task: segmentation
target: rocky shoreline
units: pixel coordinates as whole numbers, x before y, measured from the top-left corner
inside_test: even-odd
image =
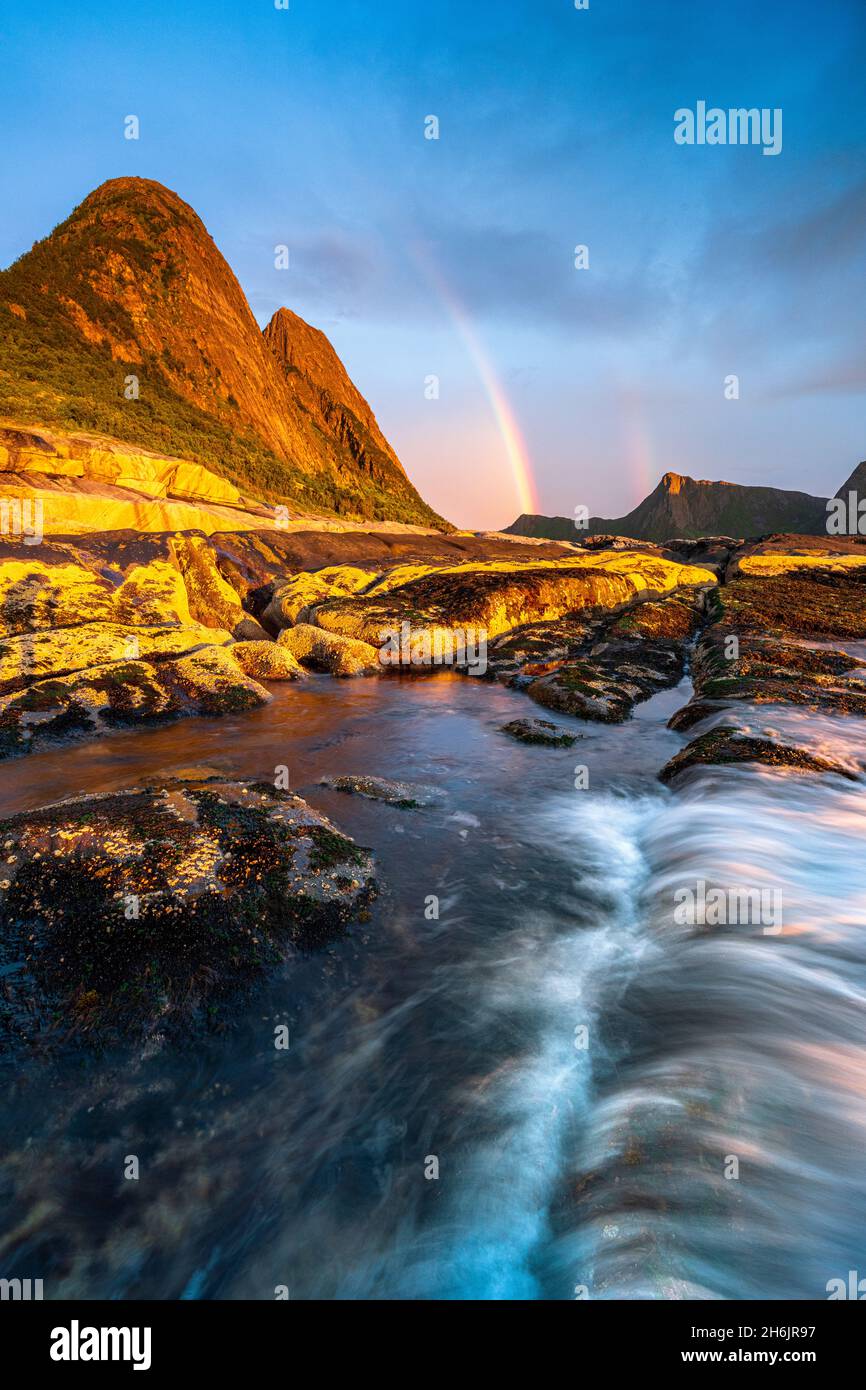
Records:
[[[798,708],[845,718],[866,715],[866,655],[849,650],[866,639],[866,544],[782,535],[749,544],[723,538],[652,545],[596,536],[588,545],[518,545],[493,538],[357,536],[303,536],[174,534],[141,536],[122,533],[100,538],[55,538],[31,549],[5,542],[0,552],[0,757],[10,758],[106,732],[202,715],[241,714],[271,701],[270,682],[328,677],[390,679],[451,667],[476,680],[479,702],[487,679],[523,692],[550,717],[513,720],[501,732],[530,746],[570,747],[582,735],[577,721],[615,725],[629,719],[637,705],[691,675],[695,693],[669,722],[687,741],[658,775],[672,786],[707,766],[758,765],[779,772],[859,778],[866,764],[848,765],[751,726],[756,708]],[[46,1049],[69,1040],[102,1046],[126,1039],[161,1040],[228,1025],[233,999],[298,950],[312,949],[363,917],[378,889],[371,856],[299,798],[270,784],[184,779],[71,800],[2,821],[0,1028],[11,1044]],[[436,789],[335,771],[326,786],[398,809],[421,811],[436,802]],[[483,635],[483,670],[444,637],[469,631]],[[409,633],[408,663],[381,660],[387,633]]]
[[[697,642],[692,667],[694,694],[692,700],[669,721],[672,728],[690,735],[690,743],[660,774],[668,781],[689,768],[708,763],[748,762],[849,776],[858,772],[777,739],[751,739],[738,730],[741,709],[791,706],[830,715],[866,716],[866,646],[859,657],[837,646],[866,641],[866,547],[846,548],[833,555],[818,541],[812,550],[783,554],[773,540],[732,558],[726,582],[711,598],[708,623]],[[725,721],[725,729],[707,732],[707,724]]]

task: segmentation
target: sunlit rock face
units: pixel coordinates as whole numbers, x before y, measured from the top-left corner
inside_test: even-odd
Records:
[[[192,617],[206,625],[225,627],[239,640],[257,641],[268,637],[263,628],[243,610],[236,592],[220,573],[214,553],[203,538],[192,536],[176,536],[172,542],[172,548],[179,573],[183,580]]]
[[[198,464],[125,445],[108,437],[76,433],[69,434],[45,428],[25,428],[12,424],[0,425],[0,473],[83,478],[112,485],[153,498],[174,498],[234,505],[241,501],[241,494],[234,485]]]
[[[824,571],[844,575],[866,566],[866,553],[859,554],[834,555],[828,551],[825,555],[816,554],[802,555],[758,554],[743,556],[738,563],[738,572],[747,575],[773,577],[797,572]]]
[[[245,499],[232,483],[202,465],[165,454],[141,450],[107,436],[69,432],[0,421],[0,497],[27,507],[39,506],[39,524],[44,535],[70,535],[130,529],[143,533],[158,533],[178,529],[196,529],[208,534],[227,528],[265,524],[271,516],[270,509]]]
[[[265,784],[226,782],[214,778],[71,800],[0,822],[4,861],[0,883],[0,961],[17,963],[0,1003],[0,1037],[36,1048],[75,1039],[103,1044],[120,1036],[163,1037],[224,1024],[224,1008],[246,987],[299,948],[309,948],[329,939],[363,910],[376,892],[371,857],[299,798]]]
[[[206,628],[200,625],[151,627],[92,622],[73,627],[30,633],[0,640],[0,694],[5,694],[50,677],[65,677],[87,669],[132,660],[178,658],[215,643],[231,644],[231,635],[226,631]]]
[[[377,648],[363,641],[328,632],[308,624],[299,624],[280,633],[278,644],[279,649],[289,652],[297,661],[334,676],[347,677],[379,674],[383,669],[379,661],[379,654]]]
[[[239,639],[254,640],[267,636],[244,609],[239,596],[219,571],[216,556],[202,535],[176,534],[156,537],[120,536],[107,556],[91,549],[86,539],[76,542],[49,542],[33,549],[7,544],[0,551],[0,635],[51,628],[68,627],[93,620],[160,625],[194,625],[225,630]]]
[[[285,307],[278,309],[262,333],[279,366],[293,414],[303,424],[322,453],[340,459],[342,478],[351,473],[394,495],[393,515],[399,498],[404,512],[408,511],[405,494],[413,494],[419,505],[407,519],[438,519],[421,502],[408,482],[398,457],[380,429],[372,409],[355,386],[326,335]]]
[[[263,615],[263,621],[280,628],[297,623],[314,605],[329,599],[337,599],[347,595],[359,593],[378,578],[378,571],[347,565],[326,567],[314,572],[304,572],[277,586],[270,602]]]
[[[266,679],[286,679],[301,673],[271,642],[262,641],[274,654],[269,664],[263,654],[234,655],[235,638],[266,639],[262,628],[244,612],[237,594],[222,577],[201,536],[132,537],[119,541],[106,556],[72,543],[45,543],[34,551],[7,543],[0,554],[0,756],[15,756],[56,740],[91,736],[124,726],[200,714],[232,713],[259,707],[271,698],[252,672],[255,665]]]
[[[47,542],[35,548],[0,541],[0,636],[76,626],[90,621],[149,625],[188,626],[194,623],[189,596],[176,556],[174,536],[142,537],[134,533],[119,534],[108,550],[91,549],[89,542]],[[238,600],[233,621],[244,615]],[[209,621],[202,625],[220,627],[219,621]]]
[[[537,702],[568,714],[611,722],[627,718],[635,703],[681,678],[687,644],[696,631],[702,597],[718,584],[715,571],[633,550],[598,550],[557,559],[469,561],[448,567],[414,562],[394,566],[377,575],[350,566],[300,574],[276,589],[263,621],[300,622],[281,631],[279,642],[291,645],[299,659],[337,673],[321,630],[333,641],[355,640],[360,667],[373,671],[377,647],[382,671],[407,663],[413,670],[436,669],[441,662],[419,659],[423,644],[449,664],[502,679],[526,689]],[[465,657],[470,638],[474,655],[481,640],[485,649],[483,662]],[[601,629],[607,632],[603,647],[598,646]]]
[[[598,609],[609,611],[621,608],[637,598],[666,594],[684,586],[697,589],[717,584],[716,576],[707,569],[631,552],[602,552],[536,563],[497,561],[448,567],[405,566],[392,571],[366,589],[362,597],[326,600],[314,606],[312,617],[319,626],[381,646],[387,632],[408,621],[415,630],[484,629],[489,640],[526,624],[554,621],[568,614]]]
[[[412,558],[382,568],[343,563],[281,574],[281,552],[262,537],[227,544],[196,533],[141,535],[127,532],[109,539],[48,539],[33,548],[7,543],[0,548],[0,749],[7,757],[57,739],[88,736],[128,724],[251,709],[271,698],[263,682],[299,679],[305,668],[338,677],[385,675],[403,662],[393,658],[394,633],[409,634],[413,670],[437,669],[439,652],[448,663],[478,676],[488,673],[527,690],[538,703],[567,714],[608,721],[627,718],[634,704],[678,679],[701,604],[718,583],[718,556],[709,568],[646,551],[598,548],[552,556],[473,558],[443,564]],[[271,583],[255,582],[270,567]]]
[[[115,546],[88,549],[88,541],[48,541],[31,551],[10,545],[0,557],[0,748],[7,755],[23,752],[49,740],[86,736],[126,724],[253,708],[270,698],[260,682],[299,678],[303,666],[340,677],[387,673],[380,654],[388,630],[408,622],[415,633],[445,633],[468,626],[493,637],[567,614],[573,624],[581,613],[615,612],[639,598],[676,591],[701,592],[716,581],[711,571],[637,553],[604,552],[553,560],[485,560],[444,566],[413,561],[379,570],[348,565],[298,573],[277,584],[262,619],[276,630],[285,622],[278,645],[268,641],[266,631],[247,611],[219,563],[236,579],[238,563],[225,561],[205,536],[177,534],[119,538]],[[562,681],[576,679],[574,670],[532,691],[540,702],[571,710],[576,694],[561,695]],[[647,679],[657,684],[673,667],[670,655]],[[620,693],[639,698],[641,679],[631,693],[624,684]]]
[[[340,677],[388,673],[382,654],[388,631],[408,624],[414,636],[441,635],[450,655],[452,633],[466,628],[491,639],[540,623],[549,647],[547,624],[614,612],[655,594],[700,593],[717,582],[712,571],[649,554],[599,551],[556,558],[475,559],[447,565],[413,559],[381,568],[346,564],[280,574],[281,554],[264,539],[235,544],[231,550],[199,533],[139,534],[128,532],[105,538],[48,539],[35,547],[5,542],[0,547],[0,749],[10,756],[58,739],[89,736],[129,724],[250,709],[269,700],[263,682],[300,678],[304,667]],[[270,586],[253,584],[258,564],[268,563],[278,571]],[[260,602],[261,624],[248,609],[260,588],[271,595]],[[268,630],[279,635],[279,645],[269,640]]]
[[[299,680],[304,678],[306,673],[293,654],[284,646],[279,645],[269,641],[240,641],[231,646],[230,655],[245,674],[258,680],[269,681]]]
[[[797,569],[828,569],[839,572],[858,567],[866,557],[866,535],[852,534],[832,534],[825,523],[821,534],[814,536],[783,532],[770,534],[734,547],[728,558],[725,574],[728,579],[733,578],[741,571],[755,575],[769,576]]]

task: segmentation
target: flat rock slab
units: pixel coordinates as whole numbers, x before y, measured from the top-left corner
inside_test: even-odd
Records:
[[[500,731],[521,742],[527,744],[560,747],[571,747],[582,735],[570,734],[551,721],[539,719],[526,718],[513,720],[501,727]]]
[[[716,601],[720,606],[719,621],[724,621],[731,632],[769,637],[782,641],[800,638],[839,640],[858,640],[866,638],[866,564],[859,563],[855,568],[845,570],[817,564],[807,569],[783,568],[756,573],[742,573],[718,592]],[[794,556],[789,564],[797,565]]]
[[[233,996],[298,949],[314,946],[338,934],[353,917],[362,916],[376,891],[371,856],[298,797],[265,785],[208,778],[75,799],[0,821],[0,1036],[39,1047],[76,1039],[104,1043],[122,1038],[185,1034],[198,1028],[226,1025]]]
[[[403,809],[419,809],[442,801],[442,794],[437,788],[376,777],[360,775],[342,775],[322,779],[320,785],[348,794],[357,795]]]

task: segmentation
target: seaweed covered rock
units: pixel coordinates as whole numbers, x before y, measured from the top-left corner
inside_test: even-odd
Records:
[[[839,557],[835,563],[827,556],[809,564],[806,557],[767,556],[740,560],[738,575],[719,592],[724,617],[732,631],[770,636],[780,639],[803,638],[845,640],[866,639],[866,557],[844,564],[845,557]]]
[[[544,670],[527,686],[530,697],[546,708],[597,722],[617,723],[629,718],[635,705],[664,689],[674,686],[683,676],[687,646],[700,623],[699,607],[672,596],[661,602],[642,602],[596,631],[592,645],[586,644],[580,657],[552,663],[552,669]]]
[[[502,726],[500,731],[525,744],[559,747],[572,747],[582,735],[569,733],[548,719],[514,719]]]
[[[504,683],[520,687],[529,684],[530,680],[558,669],[592,646],[596,635],[603,630],[604,621],[586,616],[568,615],[561,619],[524,625],[491,641],[488,650],[488,673]]]
[[[828,643],[866,638],[866,567],[833,569],[816,564],[803,568],[771,568],[760,574],[744,571],[745,560],[735,578],[711,596],[709,624],[698,643],[693,664],[695,696],[691,706],[677,716],[677,728],[689,727],[697,706],[719,709],[730,703],[806,705],[829,713],[866,715],[866,661]],[[772,555],[755,558],[781,564],[789,559],[802,564],[804,558]]]
[[[0,821],[0,979],[0,1033],[35,1046],[80,1039],[103,1043],[125,1036],[174,1035],[226,1022],[232,997],[296,950],[325,942],[365,909],[375,892],[371,857],[298,797],[265,784],[229,782],[208,778],[71,800]]]
[[[806,750],[771,739],[747,736],[734,729],[725,728],[705,733],[694,740],[664,766],[659,775],[662,782],[670,782],[680,775],[694,768],[707,765],[759,764],[776,769],[782,768],[807,773],[834,773],[850,780],[857,780],[858,772],[840,763],[813,754]]]
[[[807,555],[780,553],[775,547],[786,538],[771,538],[767,552],[741,558],[728,583],[710,597],[710,622],[697,645],[693,662],[694,698],[668,722],[681,733],[696,729],[697,736],[660,774],[666,782],[695,765],[751,762],[803,771],[858,776],[859,769],[843,765],[777,739],[756,738],[736,724],[750,725],[755,706],[806,707],[834,716],[866,716],[866,660],[831,643],[866,638],[866,569],[859,556],[827,554],[828,542],[803,542]],[[700,724],[724,716],[726,727],[700,732]]]
[[[322,779],[320,785],[351,795],[357,795],[403,809],[417,809],[434,804],[442,799],[442,794],[437,788],[361,774],[345,774]]]
[[[752,636],[739,637],[735,654],[728,655],[728,635],[720,627],[708,632],[695,657],[695,689],[700,700],[712,702],[743,701],[759,705],[776,703],[808,706],[831,713],[866,715],[866,662],[839,650],[784,643]]]
[[[545,708],[596,722],[617,723],[625,721],[630,715],[636,703],[668,685],[675,683],[670,662],[667,670],[651,668],[644,661],[640,667],[632,665],[628,671],[621,669],[610,674],[587,660],[561,666],[552,673],[540,677],[527,688],[530,697]]]
[[[672,597],[662,602],[647,602],[636,604],[613,623],[609,630],[609,638],[616,639],[637,640],[643,638],[660,642],[669,642],[675,645],[688,641],[695,633],[698,620],[697,612],[693,604]]]

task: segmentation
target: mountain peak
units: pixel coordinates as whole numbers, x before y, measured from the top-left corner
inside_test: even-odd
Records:
[[[142,235],[141,219],[152,217],[162,220],[176,232],[181,228],[186,228],[214,246],[201,219],[192,207],[175,192],[158,181],[134,176],[122,176],[104,182],[90,192],[51,236],[62,236],[83,223],[106,230],[124,226],[134,235]]]
[[[836,494],[836,498],[842,498],[847,502],[849,493],[853,491],[861,498],[866,498],[866,461],[862,461],[856,468]]]
[[[154,180],[123,176],[101,184],[47,237],[0,275],[0,414],[24,421],[92,431],[199,462],[256,496],[320,510],[440,526],[441,522],[415,491],[326,337],[287,309],[279,310],[263,336],[238,281],[197,214],[177,193]]]
[[[144,200],[160,201],[186,210],[196,217],[194,210],[173,190],[159,181],[139,176],[125,175],[106,180],[91,191],[79,206],[96,202],[110,200],[120,197],[130,200],[137,198]]]
[[[329,340],[322,330],[315,328],[293,311],[284,306],[276,311],[263,331],[265,339],[278,360],[285,366],[301,368],[302,363],[310,364],[313,359],[338,363],[343,371],[342,365]]]
[[[345,441],[359,466],[375,475],[380,469],[396,470],[403,476],[402,466],[381,431],[371,408],[349,377],[345,367],[327,336],[289,309],[282,307],[273,316],[264,331],[264,338],[282,369],[289,389],[296,397],[303,410],[311,411],[323,429]]]

